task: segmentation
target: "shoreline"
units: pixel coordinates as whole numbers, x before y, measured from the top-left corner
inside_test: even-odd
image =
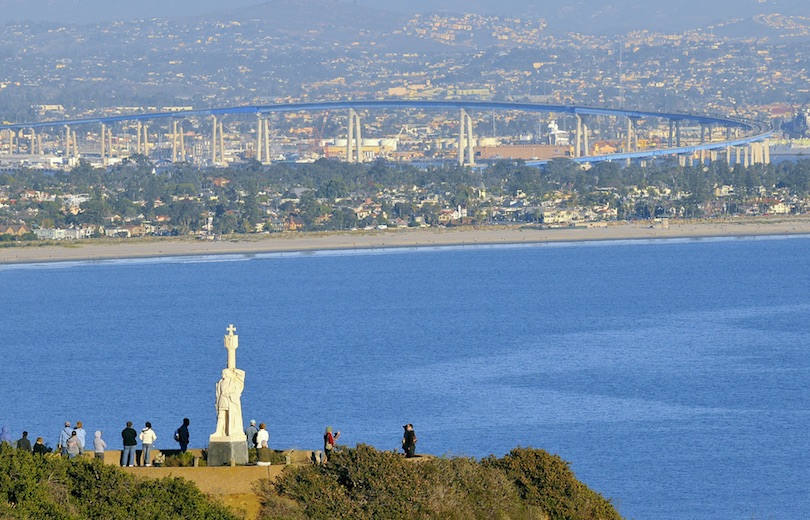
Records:
[[[810,235],[810,217],[794,216],[790,217],[764,217],[744,219],[685,221],[672,221],[666,229],[659,224],[648,221],[629,223],[613,223],[605,227],[588,227],[543,229],[517,226],[481,226],[477,227],[405,229],[320,233],[283,233],[264,235],[231,236],[217,241],[209,241],[186,237],[159,238],[155,237],[105,240],[101,241],[67,241],[63,244],[29,245],[0,248],[0,264],[18,264],[213,255],[358,250],[389,248],[530,244],[591,241],[637,240],[806,235]]]

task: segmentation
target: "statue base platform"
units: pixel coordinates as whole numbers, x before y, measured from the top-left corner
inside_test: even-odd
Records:
[[[248,456],[246,439],[243,434],[240,438],[211,436],[209,439],[209,444],[207,456],[207,465],[210,467],[236,465],[244,465],[248,464]]]

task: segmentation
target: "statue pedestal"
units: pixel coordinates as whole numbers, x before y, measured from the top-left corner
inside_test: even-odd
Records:
[[[210,436],[207,458],[207,465],[210,467],[231,465],[231,461],[237,465],[244,465],[248,464],[247,440],[244,434],[241,436],[231,436],[227,437],[221,436]]]

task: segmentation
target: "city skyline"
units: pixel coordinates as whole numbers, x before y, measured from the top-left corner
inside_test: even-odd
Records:
[[[674,4],[660,0],[644,3],[628,0],[616,0],[609,2],[590,0],[562,3],[545,0],[526,3],[518,0],[434,0],[390,0],[383,2],[368,0],[309,0],[315,3],[322,3],[324,8],[363,7],[399,14],[410,15],[420,12],[440,12],[473,13],[503,16],[530,16],[547,19],[562,31],[580,31],[598,33],[615,33],[636,29],[661,29],[667,27],[678,30],[702,27],[735,19],[749,18],[758,14],[775,13],[798,16],[809,14],[804,2],[797,0],[720,0],[707,5],[697,0],[687,0]],[[0,4],[0,23],[27,21],[57,23],[84,24],[115,20],[193,17],[249,8],[271,9],[276,5],[297,5],[305,3],[286,0],[233,0],[226,3],[219,0],[178,0],[170,3],[157,0],[145,0],[136,4],[128,2],[110,2],[102,0],[3,0]]]

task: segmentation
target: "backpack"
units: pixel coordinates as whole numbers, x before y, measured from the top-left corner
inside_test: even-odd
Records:
[[[254,446],[257,446],[258,434],[258,432],[257,432],[253,434],[252,438],[252,442]]]
[[[174,433],[174,440],[178,442],[180,441],[180,433],[178,428]]]

